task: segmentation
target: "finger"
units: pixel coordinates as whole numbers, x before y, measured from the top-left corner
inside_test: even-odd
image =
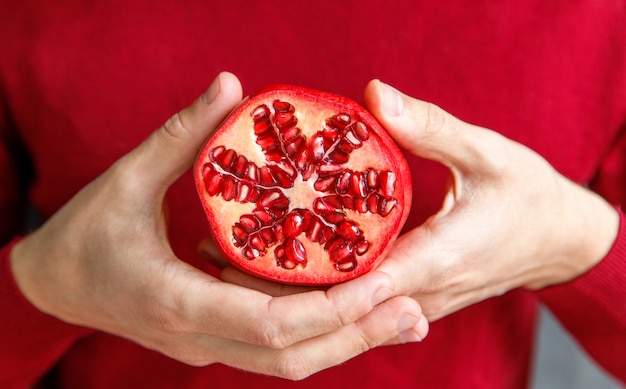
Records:
[[[224,72],[219,74],[207,91],[188,107],[173,116],[138,147],[128,155],[128,160],[134,162],[132,166],[135,179],[145,192],[152,191],[158,193],[162,192],[185,171],[191,167],[200,149],[207,139],[230,111],[242,100],[242,89],[238,79],[232,74]]]
[[[279,297],[274,297],[232,284],[220,282],[208,282],[202,278],[195,288],[190,288],[188,276],[183,286],[174,289],[181,293],[177,298],[179,309],[189,318],[184,329],[189,332],[201,332],[274,348],[280,349],[303,340],[336,330],[357,320],[371,311],[373,307],[392,296],[395,288],[393,281],[386,273],[373,272],[352,281],[337,285],[325,291],[318,290]]]
[[[493,142],[493,137],[497,135],[491,131],[468,124],[451,115],[432,103],[418,100],[404,94],[392,87],[378,80],[373,80],[368,84],[364,93],[364,99],[366,107],[381,123],[398,144],[415,155],[438,161],[450,167],[463,169],[468,166],[474,166],[488,156],[490,147],[497,147],[497,143]]]
[[[229,262],[222,254],[217,247],[213,239],[209,238],[205,238],[200,241],[197,249],[199,254],[205,259],[215,266],[219,269],[223,269],[229,266]]]
[[[408,317],[404,318],[404,323],[399,323],[398,327],[400,331],[398,335],[388,340],[382,344],[383,346],[402,344],[417,342],[421,342],[427,335],[429,331],[429,321],[423,313],[417,320],[417,323],[413,325],[414,317]],[[408,328],[405,330],[401,330],[401,328]]]
[[[292,380],[300,380],[327,368],[338,365],[356,356],[381,345],[421,341],[428,334],[428,325],[416,301],[407,297],[395,297],[378,306],[367,315],[357,321],[330,333],[303,341],[284,349],[277,350],[214,337],[202,337],[189,342],[194,363],[200,365],[214,362],[214,358],[206,357],[204,361],[202,356],[214,354],[214,350],[219,350],[219,362],[249,371],[276,376]]]
[[[220,279],[226,282],[239,285],[247,288],[259,291],[274,297],[283,296],[317,290],[326,290],[326,288],[307,286],[287,285],[269,281],[247,274],[233,267],[225,267],[220,275]]]

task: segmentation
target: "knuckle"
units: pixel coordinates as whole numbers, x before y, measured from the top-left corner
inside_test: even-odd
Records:
[[[185,141],[188,137],[190,131],[189,130],[188,126],[186,126],[183,119],[183,115],[180,113],[176,113],[167,120],[162,127],[164,134],[168,136],[173,139],[178,140]]]
[[[366,352],[377,347],[382,342],[370,336],[370,334],[366,331],[360,331],[359,342],[355,347],[355,351],[359,354],[365,353]]]
[[[326,299],[328,303],[330,311],[336,323],[332,323],[334,328],[338,328],[343,327],[350,324],[354,322],[355,318],[353,316],[355,311],[364,311],[357,305],[352,305],[344,309],[340,309],[337,303],[336,298],[332,293],[330,289],[324,293],[326,293]]]
[[[281,331],[274,321],[270,319],[266,320],[263,320],[261,325],[258,326],[258,332],[256,336],[256,343],[269,348],[274,349],[283,349],[287,347],[291,342],[288,342],[284,331]]]
[[[265,314],[258,320],[258,324],[254,325],[255,331],[252,341],[265,347],[278,350],[286,348],[295,341],[291,339],[292,333],[290,329],[284,327],[285,318],[275,313],[280,310],[274,307],[278,300],[271,297],[267,302]]]
[[[424,133],[428,135],[435,135],[441,132],[445,129],[454,130],[453,120],[451,120],[451,116],[441,108],[434,104],[430,103],[426,103],[426,107],[424,121]]]

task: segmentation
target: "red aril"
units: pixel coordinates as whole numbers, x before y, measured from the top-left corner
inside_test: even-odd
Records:
[[[328,285],[352,279],[375,268],[399,233],[408,215],[412,193],[409,167],[401,152],[379,123],[360,104],[339,95],[288,85],[276,85],[261,90],[244,100],[206,143],[198,158],[195,168],[196,186],[217,245],[226,258],[236,267],[254,275],[281,283],[312,285]]]

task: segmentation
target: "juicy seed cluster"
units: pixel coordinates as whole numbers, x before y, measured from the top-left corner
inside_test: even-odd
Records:
[[[348,113],[340,113],[327,119],[323,127],[308,139],[299,130],[294,105],[277,99],[272,105],[273,111],[265,104],[259,105],[251,113],[256,142],[262,149],[267,163],[261,167],[247,160],[245,156],[223,146],[217,146],[209,152],[210,162],[204,163],[202,172],[206,191],[211,196],[221,195],[224,200],[257,204],[251,213],[242,215],[232,228],[233,244],[242,250],[243,257],[251,261],[266,254],[268,248],[275,246],[274,255],[277,265],[288,270],[307,265],[307,253],[301,240],[303,233],[309,241],[322,245],[337,271],[352,272],[357,266],[357,258],[368,251],[370,244],[356,222],[347,217],[346,210],[375,214],[385,217],[393,211],[397,203],[394,197],[396,175],[391,171],[377,171],[371,167],[363,171],[354,171],[344,167],[352,151],[361,147],[370,137],[368,127],[360,121],[353,121]],[[313,180],[315,195],[309,209],[293,208],[285,190],[293,187],[299,175],[302,181]],[[302,190],[311,190],[310,185],[303,185]]]

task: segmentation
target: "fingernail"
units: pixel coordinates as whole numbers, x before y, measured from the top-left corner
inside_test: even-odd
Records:
[[[391,86],[382,82],[383,90],[383,99],[382,104],[383,110],[387,115],[392,116],[398,116],[402,111],[403,107],[403,103],[401,95],[399,91]]]
[[[428,325],[427,321],[423,316],[419,318],[409,314],[405,314],[398,323],[399,338],[402,343],[406,343],[421,342],[427,334],[428,330]]]
[[[372,306],[375,306],[389,299],[394,294],[393,290],[387,287],[381,287],[373,294],[372,299]]]
[[[203,102],[208,105],[209,104],[218,96],[220,89],[220,75],[218,75],[214,80],[211,85],[204,94],[202,94],[200,98],[202,102]]]

